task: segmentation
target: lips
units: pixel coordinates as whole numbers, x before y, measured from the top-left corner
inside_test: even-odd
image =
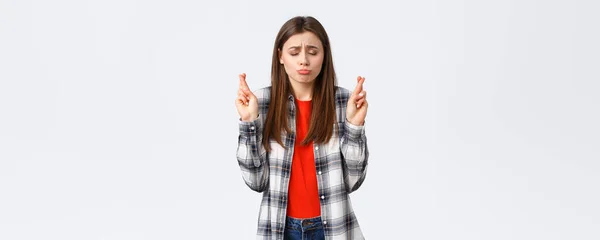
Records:
[[[302,75],[306,75],[310,74],[311,71],[306,69],[300,69],[302,70],[297,70],[298,73]]]

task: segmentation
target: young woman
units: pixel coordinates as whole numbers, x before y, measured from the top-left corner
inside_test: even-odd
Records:
[[[369,154],[364,128],[364,124],[368,105],[363,85],[365,78],[358,76],[356,86],[352,92],[336,85],[336,77],[332,60],[330,43],[324,27],[314,17],[293,17],[282,26],[276,38],[273,52],[271,76],[271,86],[252,92],[247,85],[245,73],[239,75],[240,80],[238,94],[235,104],[240,117],[237,157],[244,181],[252,190],[263,193],[258,222],[257,239],[364,239],[352,207],[349,194],[359,188],[365,178]]]

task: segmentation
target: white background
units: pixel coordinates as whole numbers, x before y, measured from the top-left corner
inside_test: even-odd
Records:
[[[139,1],[127,0],[95,1],[1,1],[0,6],[0,239],[107,239],[254,239],[260,196],[245,186],[235,156],[238,133],[238,117],[234,105],[239,73],[246,71],[251,90],[269,85],[272,48],[276,33],[284,22],[295,15],[311,15],[320,20],[330,35],[339,85],[352,90],[358,75],[365,76],[370,106],[366,126],[370,154],[368,176],[363,186],[350,196],[366,239],[545,239],[600,239],[600,141],[599,114],[600,18],[598,1],[358,1],[354,2],[306,1]]]

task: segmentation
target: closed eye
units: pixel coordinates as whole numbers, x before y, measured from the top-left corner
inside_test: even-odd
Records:
[[[319,53],[317,52],[309,52],[310,55],[316,55]],[[290,53],[291,56],[296,56],[300,53],[295,52],[297,53]]]

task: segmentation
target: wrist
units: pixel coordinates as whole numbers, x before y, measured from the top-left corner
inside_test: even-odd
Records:
[[[257,118],[258,120],[258,114],[256,117],[242,118],[240,119],[243,121],[248,122],[252,122],[256,120]]]
[[[363,119],[362,121],[352,120],[346,119],[348,122],[354,125],[359,126],[363,126],[365,122]]]

